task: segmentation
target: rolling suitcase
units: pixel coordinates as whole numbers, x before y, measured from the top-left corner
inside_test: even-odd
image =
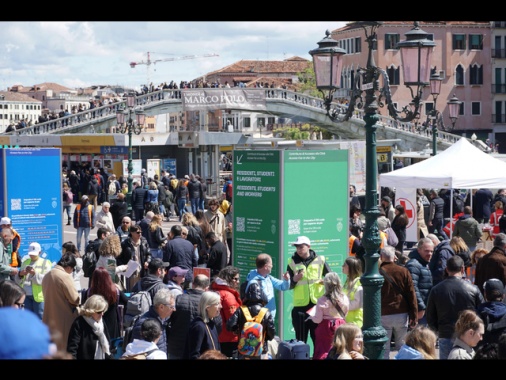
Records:
[[[287,360],[310,360],[310,348],[309,344],[299,341],[295,339],[289,339],[291,340],[286,340],[279,343],[277,352],[276,359]]]
[[[303,342],[296,339],[290,339],[279,342],[276,359],[287,360],[310,360],[310,348],[309,344]],[[304,320],[305,314],[300,319],[302,323],[301,329],[304,330]]]

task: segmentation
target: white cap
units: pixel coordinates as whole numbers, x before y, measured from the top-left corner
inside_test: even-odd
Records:
[[[0,220],[0,225],[5,225],[3,224],[10,225],[11,223],[11,219],[7,217],[2,217]]]
[[[305,244],[309,246],[311,245],[310,240],[308,237],[304,236],[299,236],[296,241],[292,244],[293,246]]]
[[[41,247],[39,243],[35,242],[34,242],[30,244],[28,250],[28,255],[33,255],[37,256],[39,255],[41,251]]]

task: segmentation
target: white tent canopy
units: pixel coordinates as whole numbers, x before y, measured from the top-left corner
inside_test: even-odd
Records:
[[[466,138],[462,138],[450,147],[438,154],[421,162],[387,173],[380,174],[379,181],[381,187],[408,188],[444,188],[455,189],[506,188],[506,163],[483,152],[474,146]]]

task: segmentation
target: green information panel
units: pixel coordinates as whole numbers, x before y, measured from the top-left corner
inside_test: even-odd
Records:
[[[347,255],[348,247],[348,222],[349,196],[348,173],[348,150],[300,150],[298,151],[284,151],[283,180],[284,193],[283,212],[283,262],[286,269],[290,257],[296,252],[292,245],[299,235],[307,236],[311,242],[311,249],[315,251],[317,255],[323,255],[333,271],[340,273],[343,280],[341,267]],[[283,309],[285,313],[283,320],[283,339],[295,338],[295,333],[291,321],[291,311],[293,307],[292,291],[283,292]]]
[[[291,245],[299,235],[306,235],[312,242],[311,248],[319,255],[324,255],[332,269],[341,274],[341,267],[347,254],[348,246],[348,204],[349,200],[348,159],[348,150],[234,150],[233,180],[234,186],[234,205],[233,264],[241,270],[241,282],[245,279],[250,270],[255,269],[255,258],[260,253],[268,253],[273,259],[272,275],[279,278],[285,273],[289,258],[296,252]],[[276,323],[278,334],[282,339],[289,339],[295,336],[291,321],[292,299],[292,290],[276,292],[277,302]]]
[[[281,193],[280,182],[280,151],[236,151],[234,153],[234,175],[233,179],[234,187],[233,201],[234,207],[234,236],[233,241],[234,265],[241,270],[241,282],[245,279],[250,270],[256,268],[255,263],[256,256],[260,253],[268,253],[273,258],[273,267],[272,274],[276,276],[279,268],[280,236],[281,238],[280,223],[280,197]]]

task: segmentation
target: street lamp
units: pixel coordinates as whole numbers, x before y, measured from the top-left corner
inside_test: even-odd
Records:
[[[127,202],[129,213],[131,209],[131,200],[133,176],[132,149],[132,133],[139,135],[144,127],[145,117],[146,116],[142,108],[135,109],[135,94],[128,94],[126,97],[126,103],[128,110],[123,108],[117,111],[117,117],[118,129],[120,133],[124,133],[128,132],[129,144],[128,173],[128,185]],[[136,116],[136,120],[131,119],[133,114]]]
[[[459,116],[460,106],[462,102],[457,98],[455,94],[454,94],[452,98],[447,102],[449,109],[449,116],[452,123],[452,128],[450,132],[453,131],[456,121],[457,120]]]
[[[437,153],[437,136],[438,132],[437,123],[441,116],[441,113],[437,111],[436,106],[437,98],[440,93],[441,87],[442,78],[437,74],[435,73],[430,76],[430,90],[433,97],[433,108],[428,116],[428,120],[432,119],[432,156],[435,156]]]
[[[385,330],[381,324],[381,288],[384,280],[378,270],[380,239],[377,221],[379,215],[377,189],[377,172],[376,131],[379,122],[378,107],[383,106],[382,97],[384,96],[391,116],[398,121],[410,121],[418,117],[423,88],[429,84],[430,65],[432,53],[435,43],[427,38],[427,33],[421,30],[416,21],[413,29],[406,33],[406,40],[398,43],[401,55],[404,83],[411,91],[412,99],[410,105],[398,111],[392,102],[388,78],[386,71],[376,66],[372,53],[377,41],[376,30],[383,22],[361,21],[353,24],[363,27],[368,45],[368,58],[366,68],[358,68],[355,78],[349,106],[344,116],[340,110],[331,108],[333,94],[339,87],[338,82],[341,76],[341,57],[346,51],[337,47],[338,42],[332,39],[327,30],[327,37],[317,43],[320,47],[309,52],[313,57],[316,85],[323,95],[328,117],[333,121],[346,121],[353,115],[354,107],[365,109],[364,117],[366,134],[366,177],[365,214],[366,223],[362,243],[365,249],[365,270],[361,280],[364,290],[364,321],[363,326],[365,353],[370,359],[382,359],[385,344],[387,340]],[[379,76],[383,78],[383,88],[379,87]],[[414,94],[411,86],[417,86]],[[365,101],[361,96],[365,91]]]

